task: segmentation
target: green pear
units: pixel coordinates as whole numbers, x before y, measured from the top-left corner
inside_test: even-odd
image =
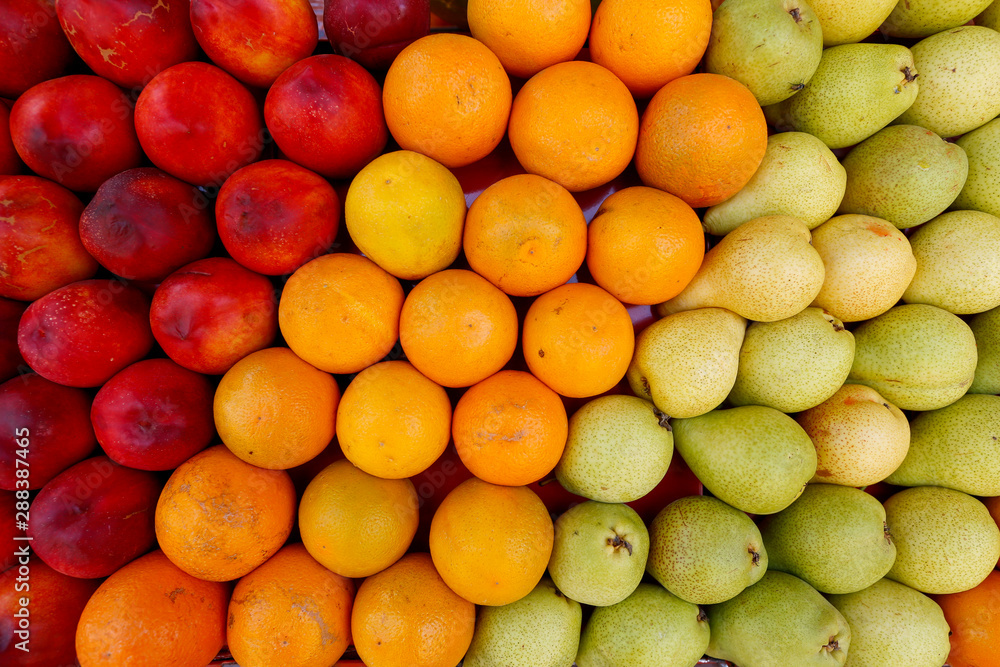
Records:
[[[724,410],[715,410],[694,418],[672,420],[676,449],[696,476],[713,495],[737,509],[753,514],[770,514],[780,511],[792,503],[816,472],[816,451],[807,434],[790,416],[767,406],[742,406]]]
[[[913,53],[902,45],[865,43],[835,46],[825,49],[820,63],[813,76],[801,91],[782,102],[763,108],[768,122],[780,130],[797,130],[815,135],[831,148],[842,148],[859,143],[887,125],[912,105],[924,80],[917,83],[919,64],[915,66]]]
[[[793,574],[823,593],[850,593],[864,589],[885,576],[895,561],[896,551],[882,504],[871,495],[852,487],[829,484],[809,484],[798,499],[787,508],[765,519],[761,526],[761,532],[769,557],[769,568]]]
[[[899,0],[880,28],[883,34],[891,37],[916,38],[925,37],[966,24],[986,8],[992,0]]]
[[[802,89],[818,66],[823,50],[822,30],[819,21],[810,6],[803,0],[728,0],[713,13],[711,32],[704,62],[706,71],[724,75],[743,83],[754,95],[761,106],[780,102]]]
[[[848,382],[870,386],[902,410],[932,410],[946,406],[965,394],[973,379],[977,363],[977,353],[974,335],[968,325],[956,315],[934,306],[923,304],[907,304],[894,307],[885,313],[858,326],[855,330],[855,356]]]
[[[978,350],[978,358],[975,376],[972,384],[969,389],[969,393],[980,394],[1000,394],[1000,306],[973,317],[969,322],[970,327],[975,337]]]
[[[817,471],[811,482],[822,482],[852,487],[863,487],[881,482],[900,466],[910,446],[910,425],[903,412],[870,387],[856,384],[844,384],[834,395],[819,405],[795,415],[795,419],[811,438],[817,453]]]
[[[837,667],[845,664],[851,642],[851,629],[841,613],[810,585],[797,577],[780,571],[768,570],[760,580],[729,601],[709,607],[708,614],[711,633],[707,655],[729,661],[744,667]]]
[[[840,320],[820,308],[809,307],[794,316],[774,322],[753,322],[748,326],[740,352],[737,376],[728,400],[734,405],[765,405],[787,413],[798,412],[814,407],[829,398],[842,386],[850,371],[854,355],[854,338]]]
[[[472,642],[463,660],[463,667],[571,667],[579,646],[582,623],[582,609],[579,603],[564,596],[548,578],[543,578],[529,594],[515,602],[500,606],[483,606],[479,608]]]
[[[856,214],[846,214],[833,217],[812,231],[812,243],[824,262],[825,280],[812,305],[823,308],[845,323],[870,319],[882,314],[898,303],[916,271],[916,262],[908,238],[889,222],[879,218]]]
[[[996,30],[1000,29],[1000,2],[993,0],[974,20],[975,25],[987,27]]]
[[[666,316],[643,329],[637,337],[634,354],[626,375],[633,392],[638,396],[650,400],[666,415],[683,418],[698,416],[719,406],[732,388],[737,373],[739,352],[744,336],[746,320],[733,312],[720,308],[699,308]]]
[[[731,198],[707,209],[704,215],[703,226],[708,233],[721,237],[745,222],[758,217],[773,215],[786,215],[796,217],[803,221],[809,229],[814,229],[834,215],[844,194],[846,183],[846,171],[829,148],[817,138],[804,132],[785,132],[771,135],[768,139],[765,154],[757,170],[746,185]]]
[[[607,606],[622,601],[632,593],[640,582],[644,573],[649,549],[649,537],[647,529],[638,514],[627,505],[618,503],[603,503],[589,500],[572,507],[557,518],[554,525],[555,535],[548,570],[554,584],[563,594],[583,604],[598,606]]]
[[[680,294],[658,307],[657,313],[662,316],[703,307],[723,307],[747,319],[757,321],[773,321],[792,316],[808,306],[819,292],[824,278],[823,262],[810,243],[810,230],[800,219],[789,216],[766,216],[753,219],[739,226],[708,251],[696,275]]]
[[[1000,448],[997,441],[1000,436],[1000,396],[985,394],[966,394],[955,402],[940,409],[920,413],[911,421],[911,440],[908,453],[901,465],[886,479],[889,483],[901,486],[941,486],[984,497],[1000,496]]]
[[[760,531],[748,515],[711,496],[700,495],[681,498],[672,502],[657,514],[650,526],[650,551],[647,563],[647,572],[669,591],[684,600],[698,605],[716,604],[732,598],[760,579],[768,568],[768,555],[763,545]]]
[[[946,142],[928,129],[912,125],[894,125],[881,130],[851,150],[842,163],[847,173],[846,191],[838,212],[869,215],[887,220],[901,230],[924,223],[946,210],[962,188],[968,174],[969,162],[964,150],[955,144]]]
[[[1000,114],[1000,33],[980,26],[963,26],[932,35],[912,46],[913,59],[917,70],[921,73],[919,91],[914,102],[896,119],[897,123],[923,126],[943,137],[953,137],[976,129]]]
[[[968,176],[962,189],[952,205],[952,209],[978,210],[1000,217],[1000,119],[994,119],[974,130],[963,135],[955,143],[967,153],[969,164]]]
[[[609,503],[633,501],[645,495],[659,483],[667,472],[673,453],[673,436],[666,416],[649,401],[626,395],[607,395],[590,400],[576,411],[569,420],[567,443],[555,470],[556,479],[567,491],[590,499]]]
[[[918,228],[909,238],[917,264],[915,275],[903,295],[904,302],[930,304],[956,314],[974,314],[989,310],[1000,305],[1000,218],[980,211],[951,211],[937,217]]]
[[[576,660],[577,667],[694,667],[703,655],[709,643],[709,624],[705,615],[698,606],[681,600],[661,587],[650,583],[641,583],[631,595],[619,603],[594,610],[583,632]]]
[[[1000,555],[1000,532],[985,505],[974,497],[956,490],[931,485],[906,489],[891,496],[884,504],[888,523],[892,528],[897,550],[896,560],[886,577],[927,594],[947,594],[968,590],[981,583],[994,568]]]
[[[884,578],[863,590],[848,594],[828,595],[827,599],[845,617],[852,631],[848,664],[860,667],[940,667],[946,662],[950,649],[950,629],[940,606],[928,596],[900,583]]]
[[[819,18],[822,27],[824,47],[860,42],[876,31],[895,6],[897,0],[810,0],[810,4]]]

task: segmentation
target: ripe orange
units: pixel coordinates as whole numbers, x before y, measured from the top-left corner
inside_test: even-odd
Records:
[[[467,19],[472,36],[481,41],[497,55],[507,72],[514,76],[526,78],[555,63],[574,60],[587,39],[591,21],[591,0],[468,0]]]
[[[288,473],[282,470],[266,470],[247,463],[238,458],[222,444],[204,450],[187,460],[172,473],[159,498],[155,513],[155,529],[159,546],[172,562],[189,574],[208,581],[231,581],[249,573],[280,549],[291,532],[295,516],[295,490]]]
[[[400,342],[407,359],[421,372],[435,382],[446,387],[461,387],[470,386],[500,370],[510,360],[517,343],[518,324],[516,311],[509,297],[473,271],[452,269],[433,274],[416,285],[405,300],[400,317]]]
[[[225,642],[228,585],[200,580],[182,571],[160,551],[154,551],[135,560],[118,570],[102,583],[87,603],[76,629],[76,645],[77,659],[82,667],[202,667],[212,661]]]
[[[677,295],[691,281],[701,264],[705,253],[705,238],[700,219],[690,206],[677,197],[657,189],[639,186],[627,188],[614,193],[603,202],[589,225],[588,236],[587,265],[595,281],[619,300],[626,303],[649,305],[661,303]]]
[[[351,580],[331,572],[312,558],[302,544],[291,544],[283,548],[264,564],[238,581],[229,604],[227,645],[235,661],[247,667],[330,667],[342,656],[351,640],[350,621],[355,587]]]
[[[525,485],[537,481],[553,470],[561,457],[568,436],[568,421],[565,408],[559,395],[529,373],[507,369],[472,386],[456,404],[452,428],[455,445],[461,460],[474,475],[490,483],[509,486]]]
[[[277,347],[257,351],[242,359],[229,369],[219,382],[214,399],[214,415],[217,431],[224,444],[239,458],[262,468],[286,469],[306,463],[320,453],[333,439],[340,391],[334,378],[304,361],[287,348]]]
[[[580,398],[598,395],[611,389],[624,377],[634,351],[635,333],[629,313],[619,300],[600,287],[584,283],[568,283],[537,297],[529,309],[525,318],[522,345],[525,359],[532,374],[563,396]]]
[[[383,103],[386,122],[393,137],[401,148],[421,153],[451,168],[467,165],[488,155],[504,136],[511,107],[512,92],[509,79],[499,59],[487,46],[472,37],[449,33],[435,33],[416,40],[401,51],[389,67],[383,86]]]
[[[597,187],[620,175],[632,159],[638,134],[639,120],[635,102],[627,87],[609,70],[591,62],[571,61],[552,65],[530,78],[519,91],[512,106],[508,131],[511,145],[518,160],[527,172],[544,176],[575,192]]]
[[[418,521],[418,497],[410,479],[388,480],[372,476],[357,468],[349,460],[341,459],[326,467],[306,487],[299,506],[299,527],[303,543],[311,556],[331,571],[346,577],[365,577],[379,572],[394,563],[406,552],[416,532]]]
[[[346,388],[337,413],[337,435],[340,446],[346,458],[363,471],[375,476],[387,479],[407,478],[419,474],[441,456],[449,441],[452,412],[450,400],[445,390],[422,374],[406,361],[385,361],[369,367],[357,375]]]
[[[1000,667],[1000,654],[996,651],[1000,643],[1000,571],[994,569],[981,584],[970,590],[952,594],[931,596],[941,607],[951,630],[951,650],[947,663],[952,667]]]
[[[694,208],[713,206],[733,196],[749,181],[763,158],[767,142],[767,128],[763,112],[750,91],[742,84],[726,76],[709,73],[699,73],[678,78],[665,85],[653,97],[643,115],[635,157],[637,171],[644,184],[664,190],[679,197]]]
[[[472,269],[510,296],[534,296],[567,282],[584,262],[587,242],[587,223],[579,204],[564,187],[546,178],[531,174],[520,174],[505,178],[487,187],[470,206],[466,219],[463,244],[466,257]]]
[[[711,30],[713,9],[709,0],[647,0],[637,3],[626,0],[603,0],[595,13],[589,37],[591,59],[615,73],[636,97],[647,99],[668,82],[694,71],[707,47]]]
[[[470,602],[481,605],[504,605],[517,601],[529,593],[540,580],[548,564],[554,540],[553,524],[545,505],[533,491],[523,486],[514,487],[494,485],[473,477],[455,487],[444,499],[432,518],[429,539],[431,557],[442,578],[451,589]]]
[[[355,647],[361,660],[369,667],[453,667],[459,663],[471,643],[475,620],[475,606],[457,595],[446,585],[436,570],[430,556],[425,553],[413,553],[405,556],[389,568],[366,579],[359,587],[352,612],[351,626]]]
[[[357,372],[381,359],[391,350],[398,337],[398,320],[404,297],[402,288],[397,279],[365,257],[348,253],[336,253],[319,257],[298,268],[286,282],[280,298],[278,312],[279,328],[288,346],[302,359],[323,371],[344,374]]]

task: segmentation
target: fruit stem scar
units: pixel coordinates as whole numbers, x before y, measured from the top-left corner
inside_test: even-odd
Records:
[[[801,13],[799,7],[794,7],[788,11],[788,12],[796,23],[801,22]]]
[[[606,542],[616,550],[623,547],[627,550],[630,556],[631,556],[633,552],[632,545],[628,542],[621,538],[619,535],[615,534],[614,538],[609,538]]]
[[[658,425],[668,431],[672,431],[672,428],[669,422],[669,416],[654,406],[654,414],[658,420]]]

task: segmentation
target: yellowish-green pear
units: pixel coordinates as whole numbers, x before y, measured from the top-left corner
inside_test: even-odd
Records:
[[[992,0],[899,0],[880,28],[883,34],[894,37],[921,38],[963,25],[975,17],[989,5]]]
[[[968,176],[962,189],[953,203],[951,208],[961,210],[976,210],[1000,216],[1000,119],[995,119],[962,136],[954,143],[966,152],[969,163]]]

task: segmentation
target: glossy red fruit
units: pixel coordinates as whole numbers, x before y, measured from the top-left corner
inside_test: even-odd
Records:
[[[57,19],[53,0],[4,0],[0,5],[0,97],[14,99],[33,86],[46,80],[61,76],[66,70],[72,59],[73,51]]]
[[[398,53],[409,44],[429,33],[431,12],[429,0],[325,0],[323,17],[324,25],[328,38],[335,52],[353,59],[368,69],[386,70]]]

